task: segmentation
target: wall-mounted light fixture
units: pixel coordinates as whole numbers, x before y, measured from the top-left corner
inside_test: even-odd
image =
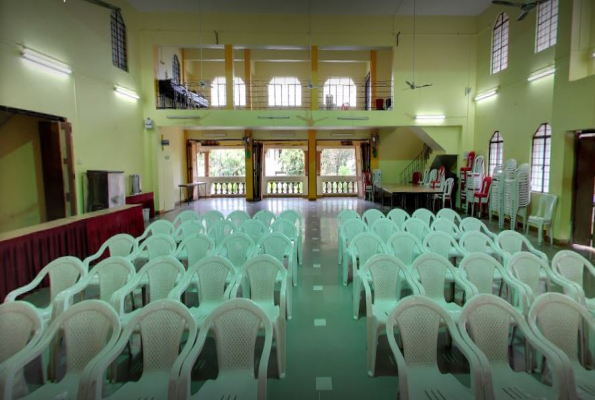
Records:
[[[283,120],[290,119],[290,117],[288,116],[259,116],[256,118],[260,119],[277,120]]]
[[[489,90],[478,94],[474,99],[476,102],[489,98],[496,96],[498,93],[498,88],[494,88],[494,89]]]
[[[290,138],[295,137],[295,133],[289,132],[274,132],[273,131],[272,136],[279,138]]]
[[[354,137],[354,133],[331,133],[331,137],[346,138],[350,137]]]
[[[423,121],[442,121],[446,119],[446,116],[444,115],[416,115],[415,118],[416,120]]]
[[[72,71],[68,65],[51,57],[30,49],[26,48],[22,52],[22,57],[28,60],[43,66],[62,73],[68,75],[72,74]]]
[[[357,121],[365,121],[369,120],[369,117],[363,116],[365,117],[337,117],[338,120],[342,120]]]
[[[527,78],[529,82],[535,81],[540,79],[554,74],[556,70],[554,65],[534,72]]]
[[[114,89],[117,93],[130,98],[137,100],[141,97],[135,92],[118,85],[117,84],[114,88]]]
[[[201,119],[201,117],[199,116],[182,116],[184,115],[176,116],[171,116],[170,115],[166,116],[167,119],[178,120],[182,120],[197,119]]]
[[[225,133],[205,133],[202,135],[206,138],[220,138],[227,137],[227,134]]]

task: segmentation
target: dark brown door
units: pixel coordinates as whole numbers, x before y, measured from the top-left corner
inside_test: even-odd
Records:
[[[576,154],[576,161],[574,181],[573,228],[573,242],[579,244],[589,246],[593,246],[593,236],[595,189],[595,134],[584,133],[577,135]]]

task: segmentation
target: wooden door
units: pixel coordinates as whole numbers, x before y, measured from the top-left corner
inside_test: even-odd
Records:
[[[576,161],[574,177],[573,223],[573,242],[581,245],[592,246],[594,240],[593,235],[595,191],[595,134],[579,134],[577,137],[576,150]]]

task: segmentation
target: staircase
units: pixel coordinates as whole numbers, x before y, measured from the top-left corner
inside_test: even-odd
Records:
[[[422,150],[413,161],[401,172],[399,176],[399,180],[400,184],[409,184],[412,178],[412,173],[418,171],[422,173],[422,175],[426,167],[429,158],[431,153],[431,149],[425,143]]]

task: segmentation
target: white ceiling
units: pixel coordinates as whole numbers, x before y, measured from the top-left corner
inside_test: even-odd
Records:
[[[395,13],[399,15],[413,15],[413,0],[312,0],[312,14],[329,15],[391,15]],[[308,0],[202,0],[201,9],[206,13],[262,14],[308,14]],[[489,6],[492,0],[416,0],[416,13],[420,15],[451,15],[472,16],[480,14]],[[174,12],[199,11],[199,0],[127,0],[138,10],[144,12]]]

